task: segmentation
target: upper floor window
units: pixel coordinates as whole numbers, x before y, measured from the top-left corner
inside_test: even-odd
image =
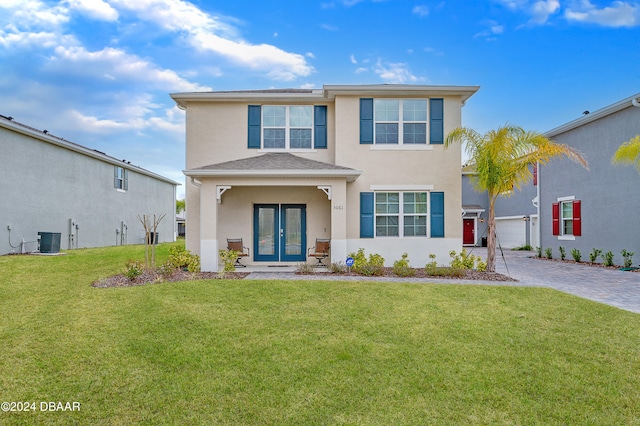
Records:
[[[263,148],[268,149],[311,149],[313,145],[313,106],[265,106],[262,108],[263,138]]]
[[[248,147],[253,149],[296,150],[327,149],[327,107],[323,105],[307,106],[249,105],[248,114]]]
[[[431,149],[427,146],[444,143],[444,98],[412,99],[360,98],[360,144],[370,144],[388,147],[394,146],[412,149]]]
[[[116,189],[124,191],[128,190],[128,171],[122,167],[114,166],[114,186]]]
[[[427,144],[427,100],[421,100],[374,99],[374,106],[375,128],[375,144]]]

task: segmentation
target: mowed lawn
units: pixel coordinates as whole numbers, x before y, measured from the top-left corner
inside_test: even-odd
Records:
[[[640,424],[640,315],[634,314],[547,289],[485,286],[353,282],[210,280],[103,289],[89,286],[94,280],[121,272],[127,259],[143,259],[143,245],[73,251],[58,257],[0,256],[0,401],[37,402],[37,412],[0,412],[0,424],[149,424],[321,425],[530,424],[624,425]],[[41,402],[80,402],[80,412],[39,412]],[[158,258],[165,259],[170,245],[160,245]]]

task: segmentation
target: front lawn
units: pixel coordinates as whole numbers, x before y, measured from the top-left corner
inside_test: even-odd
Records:
[[[208,280],[114,288],[93,288],[91,282],[121,272],[128,259],[143,259],[143,245],[74,251],[59,257],[0,256],[0,402],[36,402],[37,412],[0,412],[0,424],[235,424],[239,425],[370,424],[640,424],[640,316],[548,289],[470,285],[436,285],[359,282]],[[41,402],[80,402],[80,412],[40,412]],[[166,258],[169,245],[160,245],[158,264]]]

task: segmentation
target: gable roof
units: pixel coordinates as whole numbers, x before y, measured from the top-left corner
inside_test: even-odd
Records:
[[[175,185],[181,185],[181,184],[162,176],[120,159],[110,156],[103,152],[94,149],[88,148],[60,137],[52,135],[46,130],[41,131],[35,128],[16,121],[11,117],[0,115],[0,127],[41,141],[53,145],[108,163],[166,182]]]
[[[183,171],[184,175],[192,177],[293,177],[344,177],[350,182],[355,181],[363,171],[350,168],[300,157],[289,153],[266,153],[262,155],[219,163]]]
[[[546,132],[544,134],[547,138],[551,138],[584,125],[620,111],[628,107],[635,106],[640,99],[640,93],[639,93],[591,113],[585,114],[584,116],[564,124]]]

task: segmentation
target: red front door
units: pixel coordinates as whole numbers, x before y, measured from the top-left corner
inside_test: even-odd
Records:
[[[463,245],[475,245],[475,223],[474,219],[463,219]]]

